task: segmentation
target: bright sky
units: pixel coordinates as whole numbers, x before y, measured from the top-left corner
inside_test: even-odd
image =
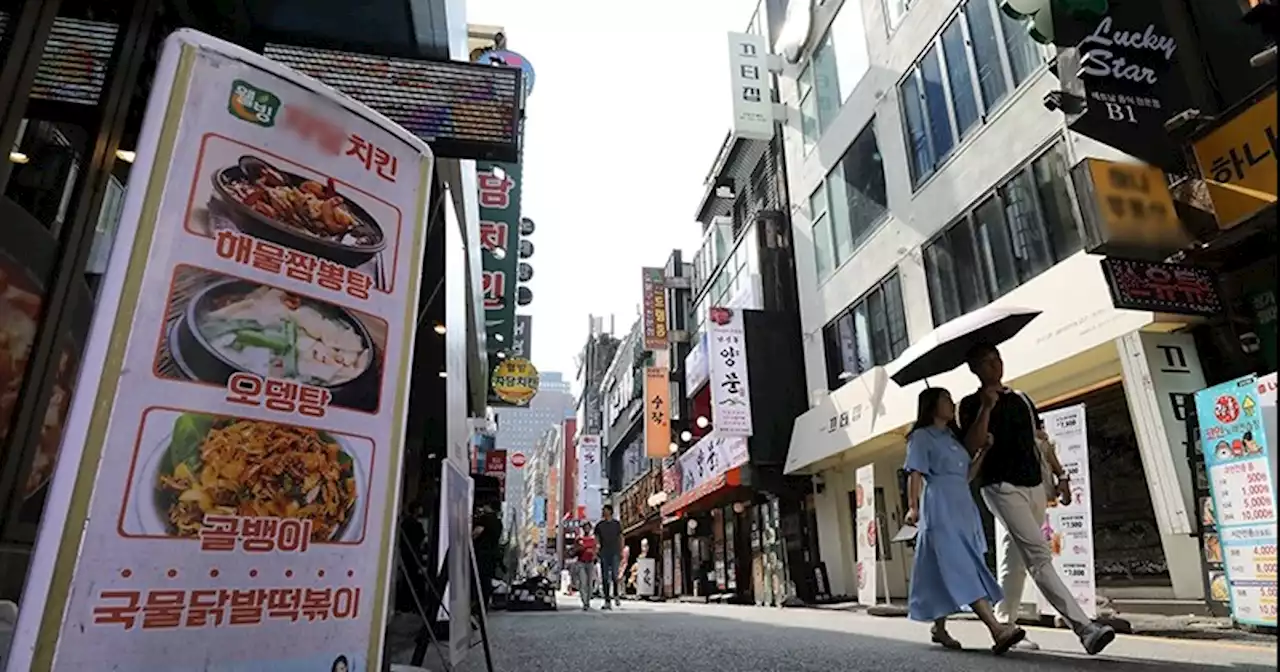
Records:
[[[527,57],[537,77],[527,108],[522,214],[536,221],[532,304],[519,310],[532,315],[532,360],[541,371],[562,371],[569,380],[574,375],[573,360],[587,338],[589,314],[616,316],[616,331],[624,333],[635,320],[641,297],[641,267],[663,265],[674,247],[683,249],[689,262],[701,238],[695,217],[705,178],[731,122],[727,32],[745,30],[757,0],[468,0],[468,23],[505,27],[509,48]]]

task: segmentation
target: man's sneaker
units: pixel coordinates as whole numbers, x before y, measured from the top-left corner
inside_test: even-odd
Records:
[[[1013,647],[1015,649],[1029,651],[1040,651],[1040,646],[1030,639],[1024,639]]]
[[[1105,625],[1093,624],[1086,629],[1081,635],[1080,639],[1086,651],[1090,655],[1096,655],[1103,651],[1115,638],[1116,632],[1111,626]]]
[[[620,608],[621,606],[621,602],[620,598],[615,598],[615,606],[616,606]]]
[[[602,610],[612,610],[613,607],[612,607],[610,602],[606,601],[602,608]]]

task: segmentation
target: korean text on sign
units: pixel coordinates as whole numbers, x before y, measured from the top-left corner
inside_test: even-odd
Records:
[[[99,593],[97,603],[93,610],[94,625],[119,627],[127,631],[139,626],[144,630],[241,626],[257,626],[265,620],[304,621],[353,620],[359,617],[360,587],[280,588],[104,590]]]
[[[304,553],[309,548],[312,534],[312,524],[310,520],[267,517],[246,517],[206,514],[200,532],[201,552],[232,552],[239,546],[245,553],[293,552]]]
[[[357,134],[352,133],[348,139],[347,156],[353,156],[364,165],[365,170],[375,170],[379,178],[395,183],[398,170],[398,159],[383,148],[374,145]]]
[[[251,406],[264,406],[270,410],[285,413],[295,413],[317,418],[325,417],[327,407],[331,400],[332,394],[327,389],[274,378],[262,378],[256,375],[242,372],[237,372],[228,379],[226,401]]]
[[[356,299],[369,300],[373,280],[369,275],[333,262],[226,229],[217,232],[215,239],[216,252],[219,257],[275,275],[284,275],[289,278],[335,292],[345,292]]]

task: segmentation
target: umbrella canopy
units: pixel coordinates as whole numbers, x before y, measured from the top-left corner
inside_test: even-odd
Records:
[[[1009,340],[1040,314],[1040,310],[1008,307],[1002,308],[987,306],[964,315],[938,327],[923,339],[909,347],[900,358],[905,364],[889,377],[896,383],[901,386],[950,371],[965,363],[966,354],[974,345],[983,344],[997,346]]]

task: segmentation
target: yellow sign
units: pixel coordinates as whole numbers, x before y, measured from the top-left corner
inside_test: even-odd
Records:
[[[647,367],[645,371],[644,386],[644,405],[645,413],[644,436],[647,457],[660,459],[670,455],[671,436],[670,421],[670,392],[669,371],[668,367]]]
[[[498,398],[504,402],[521,406],[526,404],[535,397],[539,389],[540,380],[538,371],[531,362],[522,358],[509,358],[501,361],[494,370],[491,381],[493,391]]]
[[[1220,228],[1229,229],[1264,207],[1277,202],[1277,93],[1273,92],[1192,145],[1198,164],[1207,183]]]
[[[1090,158],[1085,161],[1095,200],[1094,207],[1104,247],[1155,250],[1164,249],[1177,250],[1192,241],[1178,218],[1164,172],[1155,166]]]

